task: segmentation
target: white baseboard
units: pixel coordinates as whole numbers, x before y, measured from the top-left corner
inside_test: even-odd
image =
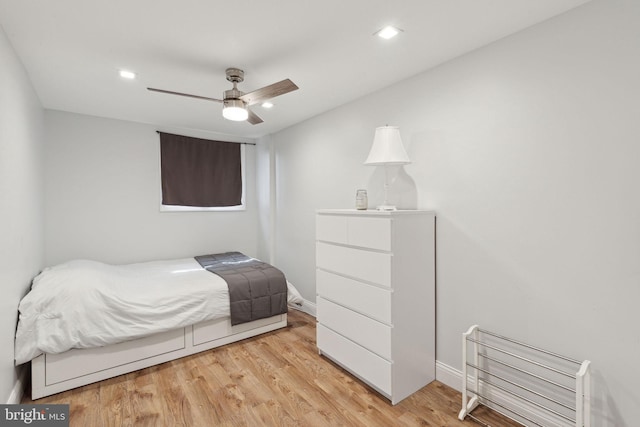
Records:
[[[436,379],[440,382],[460,392],[462,391],[462,373],[461,371],[443,363],[439,361],[436,361]]]
[[[21,401],[25,393],[25,389],[28,370],[27,367],[30,365],[28,364],[23,365],[23,366],[11,392],[6,404],[19,404]]]
[[[303,301],[302,305],[290,305],[290,307],[306,313],[314,317],[316,317],[316,304],[305,299],[303,299]]]

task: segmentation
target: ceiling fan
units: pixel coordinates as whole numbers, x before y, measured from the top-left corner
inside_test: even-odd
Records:
[[[298,86],[288,79],[261,88],[248,93],[244,93],[237,88],[237,84],[244,81],[244,71],[237,68],[228,68],[226,71],[226,79],[233,84],[233,89],[224,91],[223,99],[219,99],[148,87],[149,91],[171,94],[223,103],[223,116],[227,119],[235,121],[247,121],[253,125],[264,122],[260,117],[247,108],[250,106],[262,102],[298,89]]]

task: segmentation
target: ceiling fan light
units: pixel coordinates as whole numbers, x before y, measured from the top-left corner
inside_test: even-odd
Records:
[[[247,120],[248,116],[248,111],[245,106],[243,101],[239,100],[225,100],[223,108],[223,118],[233,121],[243,121]]]

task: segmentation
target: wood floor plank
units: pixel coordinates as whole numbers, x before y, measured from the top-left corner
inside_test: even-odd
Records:
[[[70,427],[172,426],[197,427],[202,426],[240,427],[279,426],[313,427],[342,426],[355,427],[478,426],[474,421],[456,419],[461,403],[460,393],[436,381],[394,406],[374,390],[328,359],[319,355],[315,342],[315,318],[297,311],[289,311],[288,327],[239,342],[41,399],[35,403],[65,403],[70,405]],[[482,408],[478,413],[494,427],[512,427],[518,424]],[[33,403],[26,396],[22,403]]]
[[[133,384],[129,381],[124,381],[125,375],[117,378],[107,380],[102,382],[98,390],[99,394],[99,400],[102,410],[100,413],[100,419],[103,426],[128,426],[133,424],[134,413],[131,404],[131,400],[127,398],[130,389]]]

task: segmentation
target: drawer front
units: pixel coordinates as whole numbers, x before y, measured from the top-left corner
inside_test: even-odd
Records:
[[[368,217],[360,216],[332,215],[320,214],[316,216],[316,239],[318,240],[379,250],[387,251],[391,251],[391,218],[385,218]]]
[[[104,347],[81,349],[73,349],[61,354],[46,354],[46,384],[51,385],[71,378],[75,378],[110,368],[114,366],[123,365],[161,354],[183,349],[185,348],[185,328],[178,329]],[[77,363],[81,356],[83,363]]]
[[[333,301],[387,324],[391,324],[391,291],[364,283],[322,270],[316,270],[316,287],[318,295],[325,298]]]
[[[326,215],[316,215],[316,239],[326,241],[344,244],[348,243],[347,218],[346,216]]]
[[[391,363],[336,333],[319,324],[317,327],[317,339],[318,347],[321,351],[370,384],[385,394],[391,396]]]
[[[357,313],[320,297],[317,301],[317,319],[320,323],[338,333],[382,357],[391,361],[391,328],[388,326],[363,315]]]
[[[374,283],[390,288],[391,286],[391,254],[385,253],[375,252],[317,242],[316,245],[316,264],[319,268],[331,271],[336,273]]]
[[[380,250],[391,251],[391,218],[349,217],[348,222],[347,230],[348,234],[347,242],[351,245]]]
[[[229,317],[220,318],[207,321],[197,324],[193,326],[193,345],[198,345],[212,341],[260,327],[275,323],[281,320],[281,316],[274,316],[232,326]]]

